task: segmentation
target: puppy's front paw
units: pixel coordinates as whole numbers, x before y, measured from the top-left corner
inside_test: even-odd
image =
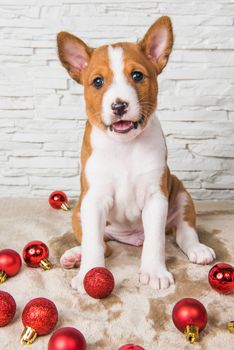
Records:
[[[60,259],[60,263],[62,266],[62,267],[66,269],[70,269],[75,267],[79,267],[81,260],[81,248],[82,247],[78,246],[70,249],[65,252]]]
[[[84,288],[83,283],[84,276],[79,273],[79,274],[74,277],[71,281],[71,285],[73,289],[77,290],[79,293],[84,294],[86,293]]]
[[[154,289],[167,289],[172,284],[174,284],[174,280],[172,274],[168,271],[165,269],[158,271],[158,270],[147,272],[147,270],[143,269],[141,269],[139,273],[139,279],[140,283],[145,285],[148,284]]]
[[[216,257],[214,250],[203,244],[199,243],[194,246],[191,246],[186,252],[189,259],[192,263],[203,264],[208,264],[212,262]]]

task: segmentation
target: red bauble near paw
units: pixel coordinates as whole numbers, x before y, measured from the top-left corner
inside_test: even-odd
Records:
[[[51,263],[48,259],[49,254],[49,250],[45,243],[44,243],[40,241],[31,241],[24,247],[23,252],[23,258],[27,266],[34,268],[41,267],[45,270],[49,270],[53,267]]]
[[[210,284],[213,289],[222,294],[229,294],[233,292],[234,292],[234,267],[228,264],[222,263],[218,263],[211,268],[208,275],[208,279]]]
[[[55,331],[51,337],[48,344],[48,350],[87,350],[87,346],[86,341],[83,335],[80,331],[75,328],[71,327],[64,327]]]
[[[184,298],[177,302],[174,307],[172,313],[172,317],[174,324],[178,330],[185,334],[186,340],[190,343],[196,342],[199,338],[199,334],[205,327],[207,323],[207,313],[205,308],[203,304],[197,300],[193,298]]]
[[[112,292],[114,288],[115,283],[114,278],[111,272],[107,269],[103,267],[96,267],[92,269],[86,274],[83,282],[85,291],[87,292],[87,294],[96,299],[102,299],[108,297]]]
[[[0,327],[3,327],[7,325],[11,322],[14,317],[16,310],[16,304],[14,298],[8,293],[4,291],[0,291]]]

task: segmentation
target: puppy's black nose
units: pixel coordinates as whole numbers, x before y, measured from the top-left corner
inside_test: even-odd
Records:
[[[126,112],[127,114],[128,103],[125,101],[120,100],[122,99],[117,99],[116,102],[111,104],[111,109],[113,110],[114,114],[118,116],[123,116]]]

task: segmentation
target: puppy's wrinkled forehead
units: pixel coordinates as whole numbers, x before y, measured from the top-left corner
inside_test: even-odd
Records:
[[[129,70],[139,69],[143,70],[143,73],[150,73],[153,77],[155,74],[154,68],[148,61],[139,48],[137,44],[131,43],[117,43],[107,46],[107,45],[97,48],[94,52],[91,58],[90,63],[85,73],[85,83],[87,80],[87,76],[91,74],[100,74],[101,72],[106,75],[109,74],[111,79],[108,80],[113,80],[122,82],[125,75],[127,75]]]

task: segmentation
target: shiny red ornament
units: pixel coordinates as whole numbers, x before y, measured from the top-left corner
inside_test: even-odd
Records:
[[[5,249],[0,251],[0,283],[4,283],[8,276],[10,277],[16,275],[20,269],[22,264],[21,258],[19,254],[15,251],[11,249]]]
[[[61,209],[66,210],[64,211],[70,210],[70,206],[68,204],[68,199],[66,195],[63,191],[55,190],[57,191],[52,192],[49,197],[49,204],[50,204],[52,208],[57,209]]]
[[[137,345],[131,344],[127,344],[118,349],[121,350],[144,350],[143,348]]]
[[[11,322],[14,317],[16,310],[16,304],[14,299],[9,293],[2,291],[0,291],[0,327],[3,327],[7,325]]]
[[[174,307],[172,313],[172,318],[175,325],[178,330],[185,334],[186,340],[192,343],[198,340],[199,336],[199,332],[203,330],[207,323],[207,313],[204,305],[197,300],[192,298],[185,298],[177,302]]]
[[[222,263],[221,263],[214,265],[210,270],[208,275],[208,279],[210,284],[213,289],[222,294],[229,294],[233,292],[234,292],[234,267],[228,264]]]
[[[97,299],[101,299],[106,297],[110,295],[111,294],[115,284],[114,278],[111,272],[107,269],[103,267],[97,267],[92,269],[85,275],[84,282],[84,288],[87,293],[88,294],[92,297]]]
[[[54,303],[48,299],[44,298],[36,298],[28,302],[25,307],[22,314],[22,321],[25,328],[21,336],[21,344],[23,345],[27,344],[28,345],[34,342],[38,335],[45,335],[51,332],[55,326],[58,320],[58,312],[56,307]]]
[[[39,266],[46,270],[50,270],[52,268],[52,264],[51,263],[48,259],[49,254],[49,250],[47,246],[43,242],[39,241],[31,241],[24,247],[23,252],[23,258],[27,266],[35,268],[39,267]]]
[[[61,328],[54,332],[49,341],[48,346],[48,350],[87,350],[87,346],[86,341],[82,333],[78,330],[74,328],[70,327],[63,327],[65,328]]]

